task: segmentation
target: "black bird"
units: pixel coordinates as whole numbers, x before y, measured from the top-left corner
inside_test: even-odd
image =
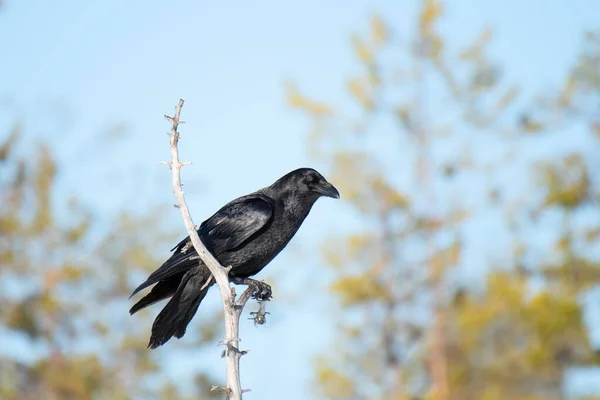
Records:
[[[314,169],[300,168],[285,175],[269,186],[230,202],[201,224],[197,231],[202,242],[223,266],[232,266],[229,276],[232,283],[252,286],[253,296],[259,300],[268,300],[271,296],[271,286],[249,278],[262,270],[289,242],[298,230],[314,204],[322,196],[339,199],[339,191]],[[171,250],[175,253],[134,290],[131,296],[156,283],[151,291],[130,309],[130,314],[166,298],[172,297],[154,321],[148,347],[153,349],[164,344],[173,336],[180,338],[184,336],[187,326],[195,314],[201,302],[214,282],[205,285],[212,275],[204,264],[199,264],[199,260],[188,236]]]

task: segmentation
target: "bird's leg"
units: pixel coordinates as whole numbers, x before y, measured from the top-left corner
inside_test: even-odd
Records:
[[[244,278],[234,277],[230,280],[235,284],[247,285],[251,288],[252,292],[252,297],[259,301],[268,301],[272,296],[272,291],[270,286],[264,282],[249,278]]]

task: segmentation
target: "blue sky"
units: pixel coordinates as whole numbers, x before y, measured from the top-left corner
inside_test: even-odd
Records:
[[[172,111],[179,98],[184,98],[181,159],[195,162],[183,172],[189,206],[198,223],[227,201],[268,184],[290,169],[311,164],[326,174],[326,168],[306,155],[307,121],[286,106],[283,82],[292,78],[307,94],[347,105],[343,80],[356,69],[347,34],[365,28],[368,17],[376,11],[394,24],[401,35],[409,34],[419,2],[367,1],[238,2],[158,1],[77,1],[7,0],[0,14],[0,136],[17,117],[23,119],[28,137],[49,140],[63,169],[59,183],[66,191],[75,192],[101,216],[110,216],[124,207],[141,213],[152,205],[172,202],[168,169],[155,163],[168,158],[167,124],[161,116]],[[497,32],[491,49],[494,57],[503,60],[509,80],[527,82],[529,91],[550,89],[563,76],[580,48],[582,30],[598,25],[600,1],[480,1],[449,1],[442,29],[456,42],[467,43],[486,25]],[[325,350],[333,338],[333,307],[322,299],[294,304],[294,316],[285,316],[286,303],[273,304],[273,325],[257,330],[250,325],[244,328],[242,345],[253,350],[243,361],[243,381],[254,390],[248,398],[276,398],[283,387],[295,400],[310,397],[311,356]],[[309,255],[318,246],[318,239],[331,230],[344,229],[344,202],[320,200],[291,246],[264,274],[278,280],[285,270],[286,277],[277,290],[308,283],[308,275],[324,267],[317,257]],[[118,133],[120,125],[126,130],[118,148],[109,143],[107,132]],[[281,366],[291,358],[290,375],[284,375]],[[197,360],[169,360],[180,367]],[[316,282],[314,291],[325,291],[325,282]],[[173,227],[180,222],[175,211]],[[169,359],[166,350],[159,356]]]

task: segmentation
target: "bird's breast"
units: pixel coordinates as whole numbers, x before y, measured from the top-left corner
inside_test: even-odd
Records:
[[[290,215],[283,214],[278,218],[276,217],[270,227],[261,234],[253,239],[250,245],[245,246],[234,252],[223,254],[222,265],[232,265],[232,274],[241,277],[246,277],[254,275],[261,271],[276,256],[285,248],[298,230],[306,215],[300,216],[294,214]]]

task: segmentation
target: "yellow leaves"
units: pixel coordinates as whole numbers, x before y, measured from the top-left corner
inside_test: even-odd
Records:
[[[407,196],[402,193],[398,191],[385,180],[382,176],[377,176],[379,177],[375,177],[371,183],[372,189],[377,197],[379,197],[383,201],[385,209],[405,209],[409,207],[409,200]]]
[[[66,231],[66,236],[67,240],[71,243],[77,243],[88,233],[91,223],[90,219],[86,219],[77,225],[75,227],[71,228]]]
[[[21,205],[23,198],[23,187],[25,183],[25,164],[22,160],[14,159],[13,154],[16,143],[20,137],[20,133],[21,129],[19,124],[15,124],[11,130],[8,137],[3,143],[0,143],[0,163],[5,162],[10,163],[7,166],[1,165],[9,171],[11,163],[15,169],[10,179],[5,182],[6,187],[3,187],[2,197],[0,200],[3,204],[4,208],[0,214],[0,232],[13,232],[21,227],[17,216],[8,210],[12,208],[17,208]]]
[[[414,127],[412,116],[412,108],[408,105],[401,105],[396,108],[395,113],[396,116],[402,124],[405,130],[411,131]]]
[[[536,120],[528,114],[523,114],[519,119],[518,124],[520,129],[526,134],[534,134],[539,132],[543,130],[544,126],[541,122]]]
[[[60,311],[62,307],[60,300],[55,296],[52,290],[44,290],[40,295],[36,297],[36,308],[43,312],[44,316],[51,316]]]
[[[331,286],[331,290],[338,295],[341,301],[344,306],[352,306],[373,301],[384,301],[389,298],[390,295],[387,289],[383,283],[379,282],[374,278],[366,274],[362,275],[346,276],[339,279]]]
[[[465,49],[459,57],[464,61],[474,61],[483,59],[483,54],[493,35],[491,29],[484,29],[479,35],[474,42]]]
[[[564,291],[571,293],[579,293],[592,287],[600,282],[600,264],[567,253],[564,261],[560,264],[544,266],[542,269],[543,275],[550,283],[561,286]],[[562,240],[558,243],[563,246],[563,250],[571,252],[570,242]]]
[[[92,218],[91,213],[84,208],[79,202],[76,197],[73,196],[68,199],[68,209],[70,215],[78,217],[74,223],[69,227],[64,229],[66,241],[70,244],[77,244],[86,236],[89,231],[92,224]]]
[[[321,388],[322,393],[324,397],[334,399],[347,399],[352,397],[355,392],[353,380],[347,376],[340,372],[331,368],[323,366],[319,366],[317,372],[317,380]]]
[[[367,77],[353,78],[349,79],[347,83],[347,89],[354,99],[358,101],[367,111],[371,111],[375,108],[374,93],[374,88],[381,86],[381,79],[375,56],[375,52],[378,46],[384,43],[387,38],[387,32],[383,22],[379,17],[374,17],[371,23],[371,40],[368,42],[356,35],[351,36],[352,45],[357,56],[365,67],[367,73]]]
[[[458,350],[453,359],[460,361],[452,368],[460,370],[465,368],[483,384],[476,394],[472,393],[473,398],[507,398],[507,389],[512,383],[561,379],[562,363],[569,360],[575,363],[591,351],[577,296],[562,291],[548,290],[539,291],[532,296],[528,280],[508,271],[490,274],[484,296],[467,295],[465,299],[453,307],[457,315],[449,321],[457,321],[452,338]],[[452,385],[462,389],[469,384],[469,378],[462,375],[453,375]],[[519,399],[531,398],[525,392]]]
[[[35,231],[40,232],[44,231],[52,222],[51,197],[51,191],[56,171],[56,166],[48,148],[46,147],[41,147],[39,153],[39,164],[37,173],[36,173],[34,186],[35,188],[37,208],[33,227]]]
[[[110,333],[110,330],[108,326],[104,323],[100,322],[97,322],[93,324],[93,328],[95,332],[102,336],[105,336]]]
[[[477,63],[477,67],[471,78],[470,86],[470,90],[473,95],[482,94],[488,92],[497,86],[500,76],[500,72],[495,66],[490,64],[486,62]]]
[[[567,107],[571,105],[572,100],[575,90],[576,85],[576,81],[575,76],[571,75],[565,84],[559,95],[557,102],[559,107]]]
[[[71,399],[82,399],[87,398],[98,389],[102,378],[108,379],[104,375],[109,373],[103,369],[102,365],[97,358],[93,356],[85,357],[76,357],[66,358],[58,356],[55,358],[40,361],[36,364],[35,368],[44,383],[53,388],[54,393],[59,394],[60,398]]]
[[[152,257],[148,253],[147,248],[142,244],[134,244],[129,248],[125,249],[122,255],[122,261],[124,265],[128,265],[133,266],[133,265],[144,266],[151,268],[153,267],[153,261]]]
[[[365,65],[373,65],[375,62],[375,50],[382,45],[389,41],[389,30],[383,19],[379,16],[375,15],[370,19],[370,34],[366,40],[356,34],[352,34],[350,38],[355,53],[359,60]]]
[[[484,337],[482,334],[492,323],[511,310],[517,310],[521,307],[526,283],[524,279],[507,274],[493,273],[488,277],[487,284],[487,292],[484,299],[479,299],[468,297],[461,302],[459,313],[457,317],[458,327],[464,346],[476,349],[483,344]]]
[[[351,41],[354,48],[356,54],[360,60],[366,64],[370,64],[373,60],[373,52],[371,48],[357,35],[353,34],[351,37]]]
[[[482,389],[481,400],[503,400],[506,398],[505,391],[500,385],[496,384],[491,384]]]
[[[325,242],[322,246],[322,254],[324,259],[328,265],[344,273],[348,273],[348,267],[353,264],[367,262],[372,268],[376,268],[380,260],[374,256],[378,255],[381,244],[380,239],[375,235],[367,233],[353,234],[346,237],[334,238]]]
[[[0,215],[0,231],[3,235],[7,235],[19,231],[21,227],[21,223],[20,220],[16,214],[9,214],[5,215]]]
[[[161,388],[161,390],[158,399],[162,400],[166,400],[173,399],[177,398],[178,392],[177,388],[174,384],[170,383]]]
[[[530,321],[535,327],[537,331],[549,338],[555,335],[563,334],[573,329],[583,334],[583,330],[581,324],[582,312],[575,298],[570,296],[564,297],[557,293],[540,292],[530,300],[528,307],[530,308],[532,317]]]
[[[470,216],[470,214],[468,211],[459,209],[452,212],[442,218],[420,218],[416,219],[415,224],[415,231],[432,231],[440,229],[447,226],[451,226],[461,222]]]
[[[435,25],[443,11],[442,2],[437,0],[425,0],[419,18],[419,24],[421,39],[420,44],[423,48],[420,49],[420,53],[425,55],[433,60],[438,60],[444,48],[444,44],[440,36],[435,31]]]
[[[346,258],[346,254],[343,254],[337,246],[330,242],[327,242],[322,245],[322,255],[326,263],[330,266],[336,269],[342,269],[345,265]]]
[[[373,236],[366,234],[353,234],[348,236],[347,241],[347,253],[349,257],[355,259],[359,257],[361,253],[363,253],[367,247],[371,247],[375,245]]]
[[[498,100],[493,110],[493,114],[497,115],[506,109],[509,105],[513,103],[519,92],[518,88],[515,86],[511,86]]]
[[[600,139],[600,122],[596,122],[591,125],[591,130],[595,136],[596,138]]]
[[[76,282],[85,276],[89,275],[90,271],[77,265],[67,264],[60,269],[60,273],[61,279],[67,282]]]
[[[586,330],[583,324],[581,309],[575,298],[571,296],[563,296],[559,293],[540,292],[526,305],[527,315],[527,324],[535,338],[523,356],[528,368],[535,370],[548,369],[550,373],[553,367],[558,370],[557,362],[564,361],[557,358],[577,356],[574,349],[585,347],[589,349]]]
[[[590,182],[588,169],[584,159],[578,154],[571,154],[563,159],[558,165],[545,165],[541,167],[544,184],[546,185],[547,193],[545,203],[546,206],[557,205],[568,208],[573,208],[583,203],[588,198]]]
[[[385,23],[382,18],[378,16],[373,16],[370,23],[371,27],[371,35],[375,44],[380,45],[386,42],[389,36],[388,29]]]
[[[347,88],[349,92],[365,109],[369,110],[373,110],[374,106],[371,90],[370,84],[362,79],[358,78],[354,78],[349,80],[347,84]]]
[[[120,344],[120,348],[122,351],[135,353],[137,355],[141,356],[142,352],[143,354],[147,348],[147,344],[145,342],[134,336],[127,336],[122,339]]]
[[[316,102],[318,101],[311,100],[302,95],[296,87],[292,83],[286,84],[288,103],[291,107],[300,109],[305,111],[311,115],[315,117],[321,117],[330,116],[334,114],[332,108],[324,103]]]
[[[446,267],[451,266],[456,266],[460,261],[462,246],[460,241],[455,241],[451,246],[445,249],[439,250],[433,255],[430,261],[433,272],[436,278],[445,271]]]
[[[147,351],[147,345],[146,338],[137,337],[133,335],[124,337],[119,346],[121,353],[132,355],[135,361],[135,369],[144,374],[149,372],[153,372],[158,370],[157,366],[150,356]],[[110,330],[106,331],[110,333]]]
[[[467,66],[473,70],[469,78],[469,83],[466,88],[470,96],[476,99],[495,88],[499,82],[501,74],[497,64],[490,62],[486,56],[485,52],[493,35],[490,29],[486,29],[481,31],[479,35],[460,55],[460,60],[470,65]],[[516,95],[516,87],[511,87],[498,101],[489,112],[485,113],[493,117],[471,117],[483,121],[479,124],[486,125],[490,125],[491,119],[500,112],[513,100]],[[476,113],[481,111],[474,110],[471,112]]]
[[[367,184],[371,178],[372,173],[370,172],[372,161],[366,153],[356,153],[344,152],[335,155],[332,180],[338,183],[340,192],[344,194],[344,200],[351,202],[356,203],[359,208],[366,209],[371,205]]]
[[[374,91],[376,87],[380,87],[382,84],[380,72],[378,66],[374,64],[372,64],[368,66],[368,81],[371,86],[371,92],[373,92]]]
[[[389,36],[387,27],[382,18],[375,16],[371,19],[370,36],[366,40],[356,34],[351,35],[351,42],[354,52],[366,69],[367,73],[365,77],[349,79],[346,85],[348,92],[367,110],[373,110],[375,106],[374,97],[374,87],[379,87],[381,84],[381,76],[375,58],[375,53],[378,47],[386,42]],[[313,117],[325,117],[334,115],[335,113],[332,107],[328,104],[310,99],[303,95],[293,84],[288,82],[286,85],[288,103],[291,107],[300,109],[305,111]]]
[[[571,237],[567,236],[563,236],[557,241],[556,246],[557,249],[561,254],[570,251],[572,248],[572,242]]]
[[[345,331],[349,338],[355,339],[360,338],[363,334],[363,330],[359,327],[347,327],[345,330]]]
[[[433,32],[434,26],[437,21],[441,15],[443,11],[443,7],[441,1],[437,0],[425,0],[419,17],[419,24],[422,35],[429,36]]]
[[[11,248],[3,249],[0,248],[0,265],[11,265],[15,260],[15,253]],[[2,232],[1,230],[0,228],[0,232]]]
[[[386,179],[385,175],[377,168],[377,164],[368,154],[360,152],[350,153],[336,153],[332,179],[338,183],[340,191],[344,194],[344,199],[354,204],[363,212],[382,212],[394,210],[406,210],[410,205],[408,196],[401,191]]]
[[[25,332],[30,338],[35,338],[41,334],[41,330],[40,321],[36,318],[35,311],[35,302],[33,299],[29,298],[20,303],[16,304],[10,311],[5,325],[9,328]]]
[[[20,136],[21,128],[20,124],[15,124],[12,128],[8,136],[4,142],[0,144],[0,162],[6,161],[11,154],[15,144]]]
[[[586,240],[592,242],[598,240],[600,237],[600,228],[593,228],[585,231],[585,236]]]
[[[455,241],[451,247],[450,248],[446,250],[446,254],[445,254],[447,262],[452,265],[457,265],[460,261],[461,253],[462,249],[462,245],[460,241]]]
[[[489,275],[488,282],[488,291],[490,297],[504,303],[504,305],[516,306],[521,303],[524,294],[527,286],[527,282],[524,278],[507,273],[496,272]]]
[[[427,53],[432,60],[438,60],[444,49],[444,43],[440,36],[432,36],[427,43],[428,45],[428,51]]]
[[[576,66],[572,70],[571,75],[574,81],[574,85],[578,88],[581,93],[595,93],[600,87],[600,46],[596,40],[589,40],[588,38],[586,49],[579,55]]]

